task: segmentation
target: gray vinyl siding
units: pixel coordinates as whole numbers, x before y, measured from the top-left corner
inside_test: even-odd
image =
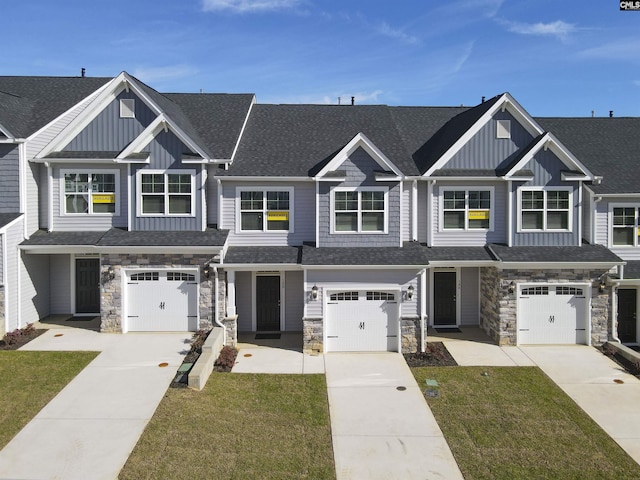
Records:
[[[50,198],[49,197],[49,168],[41,164],[39,171],[40,177],[38,184],[39,184],[38,195],[38,206],[39,228],[46,229],[50,229],[48,211]]]
[[[597,217],[597,234],[596,238],[597,242],[608,247],[614,253],[624,260],[636,261],[640,259],[640,247],[613,246],[612,241],[611,234],[613,218],[610,213],[613,206],[627,206],[636,208],[640,207],[640,198],[626,197],[622,197],[604,199],[596,203]]]
[[[49,315],[50,311],[49,255],[32,255],[22,253],[21,272],[20,276],[21,286],[20,294],[21,298],[21,326],[35,322]]]
[[[609,201],[605,200],[595,203],[596,218],[595,233],[595,243],[608,246],[609,240],[609,219],[608,215],[609,205]]]
[[[49,277],[50,291],[50,314],[68,314],[72,312],[71,299],[71,255],[50,255],[50,273]]]
[[[427,231],[429,227],[430,217],[428,210],[428,191],[427,182],[422,182],[418,182],[418,205],[417,209],[418,223],[418,241],[421,243],[427,243],[428,235]]]
[[[513,246],[571,246],[580,244],[579,225],[581,221],[580,208],[579,182],[564,182],[561,178],[561,172],[568,169],[555,155],[551,150],[540,150],[524,169],[533,171],[534,179],[521,184],[513,182],[513,216],[514,225]],[[536,186],[553,187],[572,187],[572,223],[570,232],[518,232],[518,218],[520,214],[518,206],[518,188],[520,184],[523,188]]]
[[[44,165],[28,162],[25,183],[26,181],[26,210],[27,234],[31,235],[39,229],[41,224],[39,194],[41,186],[42,178],[41,172],[47,168]],[[46,176],[45,178],[45,185],[46,183]]]
[[[222,181],[223,194],[222,217],[219,224],[219,228],[228,229],[229,233],[228,241],[230,245],[239,246],[298,246],[306,242],[315,242],[315,184],[311,182],[242,182]],[[237,187],[256,189],[278,187],[293,188],[293,203],[290,207],[293,211],[293,232],[240,232],[236,222],[240,212],[235,211],[239,207],[237,199]]]
[[[99,93],[99,89],[60,117],[49,126],[33,137],[26,145],[27,153],[27,158],[34,158],[37,154],[66,128],[90,103]]]
[[[207,225],[218,225],[219,221],[218,218],[218,187],[217,180],[214,176],[215,172],[213,168],[208,167],[208,173],[206,185],[206,197]]]
[[[0,144],[0,213],[9,213],[20,212],[19,150],[18,145]]]
[[[414,295],[412,300],[403,301],[402,297],[398,298],[400,305],[400,314],[404,317],[417,317],[420,313],[419,306],[420,298],[419,269],[409,270],[377,270],[373,269],[365,270],[352,270],[307,270],[307,290],[310,290],[310,286],[317,285],[319,289],[317,300],[307,299],[307,318],[323,318],[324,290],[338,290],[348,291],[365,287],[369,289],[381,290],[400,289],[404,292],[411,284],[414,288]]]
[[[460,305],[460,325],[478,325],[480,308],[479,301],[479,268],[461,268],[460,273],[461,292]]]
[[[252,331],[253,301],[252,272],[236,272],[235,276],[236,298],[236,312],[238,316],[238,331]]]
[[[4,286],[5,290],[5,307],[8,311],[7,324],[7,331],[12,331],[24,325],[19,325],[19,300],[18,296],[19,272],[20,264],[19,259],[19,255],[17,247],[23,240],[23,219],[15,223],[5,230],[6,252],[7,265],[6,266],[6,273],[7,281]]]
[[[488,243],[505,243],[507,238],[507,186],[505,182],[493,182],[489,183],[477,182],[454,183],[438,182],[433,189],[432,208],[433,246],[483,246]],[[441,205],[444,189],[453,187],[462,190],[468,190],[476,187],[480,188],[489,187],[493,188],[493,208],[490,213],[493,218],[493,229],[488,231],[484,230],[444,230],[441,225],[442,218]],[[424,212],[428,205],[424,203]]]
[[[203,212],[202,205],[202,165],[196,164],[185,164],[181,163],[182,153],[189,149],[171,132],[162,131],[150,144],[151,165],[146,166],[132,165],[132,204],[129,212],[133,217],[133,230],[159,231],[163,230],[172,231],[180,230],[195,231],[202,230],[202,216]],[[137,216],[136,204],[139,200],[137,189],[137,172],[146,170],[161,171],[170,171],[175,169],[192,171],[195,176],[194,189],[193,193],[195,200],[195,216]]]
[[[594,243],[593,234],[593,223],[592,221],[594,213],[592,209],[592,204],[593,196],[591,191],[587,188],[583,188],[583,206],[582,210],[583,232],[582,237],[587,241],[592,244]]]
[[[402,241],[410,241],[412,238],[412,206],[411,202],[412,198],[412,182],[406,182],[403,184],[402,193],[401,216],[402,220],[401,222],[402,232],[401,237]]]
[[[134,139],[155,119],[156,115],[131,91],[122,91],[104,110],[68,144],[63,150],[68,151],[121,151]],[[120,99],[135,99],[135,118],[120,118]]]
[[[318,212],[319,246],[343,247],[364,246],[401,246],[401,239],[400,182],[376,182],[374,173],[382,168],[369,156],[364,149],[358,148],[337,170],[346,172],[346,181],[338,183],[332,183],[322,182],[319,187],[319,205]],[[332,187],[388,187],[387,219],[388,223],[388,229],[386,234],[376,233],[363,233],[357,234],[331,233],[331,225],[332,221],[331,204]]]
[[[303,271],[286,271],[284,275],[285,285],[285,331],[303,331],[303,326],[302,321],[304,309]]]
[[[491,120],[456,153],[444,168],[475,169],[490,169],[503,168],[513,160],[520,150],[530,144],[533,138],[508,111],[496,113]],[[511,138],[507,139],[496,138],[496,120],[511,120]]]
[[[4,234],[0,232],[0,285],[3,285],[4,280],[3,273],[5,265],[4,266],[4,261],[1,260],[5,257],[3,257],[3,239]]]
[[[53,177],[51,198],[52,202],[53,221],[52,230],[57,231],[75,231],[79,230],[94,231],[105,231],[113,227],[127,227],[128,198],[127,193],[127,167],[122,165],[101,165],[93,167],[75,164],[68,165],[56,165],[52,170]],[[63,214],[64,210],[61,204],[64,194],[64,185],[61,170],[81,170],[86,171],[87,169],[97,173],[106,170],[119,170],[119,196],[117,201],[119,212],[113,215],[103,214],[105,215]]]

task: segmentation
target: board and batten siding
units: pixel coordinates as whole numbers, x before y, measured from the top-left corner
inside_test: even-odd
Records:
[[[236,301],[236,313],[238,317],[237,324],[238,331],[252,331],[253,303],[253,294],[252,279],[253,273],[246,271],[237,271],[235,275]]]
[[[380,165],[374,161],[364,149],[359,148],[336,169],[345,172],[346,181],[337,183],[322,182],[319,187],[318,212],[319,246],[334,247],[373,246],[401,246],[401,223],[400,198],[402,194],[399,182],[380,182],[375,180],[375,172],[381,169]],[[346,187],[350,188],[387,187],[387,233],[331,233],[332,216],[331,207],[331,198],[333,187],[337,188]]]
[[[54,167],[52,172],[53,178],[52,187],[53,191],[51,197],[52,201],[53,223],[51,229],[55,231],[75,231],[79,230],[96,231],[105,231],[113,227],[127,227],[128,198],[127,193],[127,171],[126,166],[118,165],[97,165],[93,168],[89,165],[68,164]],[[90,171],[96,173],[106,170],[119,170],[119,196],[117,201],[118,209],[114,215],[106,214],[64,214],[62,203],[64,196],[64,180],[61,173],[62,170]]]
[[[132,203],[129,214],[133,216],[133,230],[160,231],[164,230],[169,231],[185,230],[190,231],[202,231],[202,216],[203,212],[202,197],[202,172],[204,167],[199,164],[185,164],[181,162],[183,152],[189,149],[171,132],[161,131],[149,145],[149,149],[151,161],[149,165],[142,166],[136,165],[132,167],[132,176],[131,183],[133,191],[132,196]],[[181,170],[190,170],[195,176],[193,193],[195,208],[194,216],[137,216],[137,203],[140,199],[137,189],[137,172],[146,170],[159,171],[168,171],[176,169]]]
[[[63,151],[87,151],[120,152],[133,140],[155,119],[156,115],[150,108],[132,92],[123,91],[108,105],[65,147]],[[120,118],[120,99],[133,99],[135,107],[135,118]]]
[[[13,213],[20,212],[19,149],[18,145],[8,144],[0,144],[0,213]]]
[[[7,265],[6,266],[6,275],[7,281],[4,286],[5,300],[5,307],[8,312],[8,317],[6,318],[7,332],[12,331],[25,325],[20,325],[18,312],[19,304],[19,290],[18,292],[20,262],[19,257],[18,246],[23,240],[24,217],[4,230]]]
[[[303,271],[284,271],[285,293],[285,331],[303,331],[303,326],[302,322],[304,307],[304,298]]]
[[[66,254],[49,255],[50,265],[49,273],[50,295],[50,314],[68,314],[72,312],[71,299],[71,256]]]
[[[462,184],[458,182],[438,182],[433,189],[432,208],[433,242],[432,246],[483,246],[488,243],[505,243],[507,238],[507,187],[505,182],[466,182]],[[444,230],[441,225],[443,217],[441,208],[444,189],[458,188],[462,190],[471,190],[475,188],[492,188],[493,201],[490,214],[493,218],[493,230]],[[424,208],[426,212],[426,202]]]
[[[529,145],[533,138],[508,111],[495,113],[491,120],[484,125],[449,161],[444,168],[449,169],[501,169],[508,165],[521,150]],[[511,132],[510,138],[497,138],[496,129],[497,120],[510,120]]]
[[[417,317],[420,313],[420,284],[418,274],[421,269],[399,269],[379,270],[373,269],[359,270],[354,266],[354,270],[307,270],[307,291],[314,285],[319,286],[318,297],[315,301],[307,297],[307,318],[320,318],[324,316],[323,310],[325,291],[329,290],[334,291],[373,290],[379,291],[396,290],[401,289],[398,300],[400,307],[399,311],[402,317]],[[403,300],[402,292],[406,291],[410,285],[414,287],[414,295],[412,300]]]
[[[229,229],[228,241],[230,245],[239,246],[298,246],[306,242],[311,242],[315,240],[315,184],[311,182],[269,182],[265,178],[265,182],[248,182],[226,181],[221,182],[223,192],[222,207],[222,217],[218,228]],[[235,219],[239,217],[238,187],[250,189],[273,188],[281,187],[286,188],[293,188],[293,204],[289,207],[293,209],[293,232],[281,232],[277,231],[261,232],[240,232]]]
[[[513,182],[513,221],[514,229],[512,246],[568,246],[579,245],[581,241],[579,225],[581,221],[580,208],[579,182],[566,182],[561,179],[562,171],[568,169],[551,150],[540,150],[534,157],[523,169],[533,171],[533,179],[523,183],[519,182]],[[571,214],[572,222],[570,232],[518,232],[518,218],[520,214],[518,206],[519,189],[527,187],[570,187],[572,192],[572,210]]]
[[[460,325],[479,325],[480,306],[479,301],[479,287],[480,277],[478,268],[461,268],[460,273],[460,286],[461,290],[460,295]]]

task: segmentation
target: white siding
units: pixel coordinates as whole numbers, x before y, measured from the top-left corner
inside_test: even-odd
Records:
[[[23,253],[22,257],[20,278],[21,286],[20,294],[21,300],[21,326],[35,322],[49,315],[50,311],[49,270],[49,255],[28,255]]]
[[[418,182],[418,206],[417,210],[418,220],[418,241],[421,243],[427,243],[428,236],[427,231],[429,222],[429,218],[427,195],[427,182]]]
[[[70,255],[50,255],[50,314],[68,314],[72,312],[71,303],[71,259]]]
[[[210,167],[207,172],[206,195],[207,224],[212,225],[218,224],[218,196],[217,181],[214,177],[214,170]]]
[[[43,165],[41,165],[39,171],[40,178],[39,179],[38,206],[39,224],[39,228],[48,229],[49,227],[49,219],[48,210],[49,202],[48,198],[49,193],[48,174],[49,169]]]
[[[27,235],[30,235],[39,229],[40,224],[39,219],[40,212],[39,197],[39,186],[41,179],[40,170],[42,169],[47,170],[43,165],[35,164],[30,162],[27,166],[26,171],[26,209],[27,231]]]
[[[595,236],[595,243],[607,246],[608,244],[608,201],[602,200],[595,204],[596,215]]]
[[[12,331],[22,326],[19,320],[18,278],[20,265],[17,247],[23,240],[23,220],[21,219],[6,230],[6,257],[7,261],[6,270],[7,283],[4,285],[5,289],[5,302],[8,313],[7,322],[7,331]]]
[[[303,291],[303,271],[287,271],[285,274],[285,331],[303,331],[302,321],[304,304]]]
[[[236,312],[238,316],[238,331],[252,331],[252,307],[253,303],[252,292],[252,272],[236,272],[235,276],[236,296]]]
[[[460,321],[460,325],[478,325],[480,308],[479,303],[479,268],[462,268],[460,274],[461,278]]]
[[[411,193],[412,191],[412,182],[404,182],[402,191],[401,210],[401,241],[411,241],[411,229],[412,219],[411,212],[412,207],[411,203],[412,197]]]

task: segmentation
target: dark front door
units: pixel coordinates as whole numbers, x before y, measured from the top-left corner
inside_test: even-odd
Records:
[[[637,291],[634,289],[617,289],[618,301],[618,336],[621,342],[626,343],[633,343],[637,342],[637,323],[636,319],[637,309]]]
[[[76,313],[100,313],[100,288],[99,284],[100,264],[100,259],[76,259]]]
[[[433,322],[434,326],[456,326],[457,322],[456,308],[457,278],[456,272],[434,272],[434,317]]]
[[[280,331],[280,276],[263,276],[261,275],[256,277],[256,317],[257,325],[256,327],[258,331]]]

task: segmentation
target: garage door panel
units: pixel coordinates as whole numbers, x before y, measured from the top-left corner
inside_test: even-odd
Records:
[[[327,305],[327,351],[398,351],[398,305],[395,294],[391,292],[367,291],[343,292],[330,295]]]
[[[518,302],[518,340],[520,344],[582,344],[587,343],[587,300],[582,287],[570,286],[535,286],[522,289]]]

